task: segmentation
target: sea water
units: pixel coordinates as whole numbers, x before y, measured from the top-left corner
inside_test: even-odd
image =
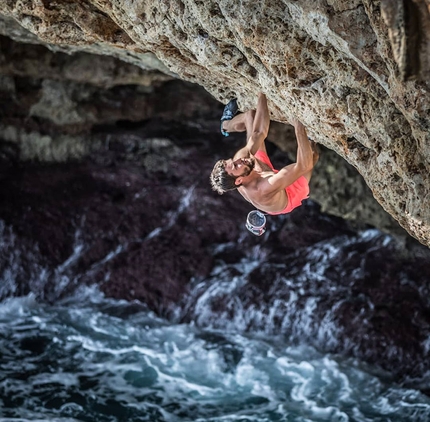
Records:
[[[7,421],[286,421],[430,421],[430,398],[419,391],[394,384],[389,375],[356,360],[321,354],[309,347],[291,345],[284,337],[245,334],[233,331],[198,328],[191,324],[173,323],[155,316],[143,304],[107,299],[95,288],[84,288],[65,301],[52,305],[38,303],[33,296],[7,299],[0,303],[0,421]]]

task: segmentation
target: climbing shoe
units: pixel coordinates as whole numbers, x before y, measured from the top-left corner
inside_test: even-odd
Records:
[[[222,135],[227,136],[225,137],[229,136],[229,133],[223,130],[222,126],[224,121],[233,119],[233,118],[237,113],[238,112],[237,99],[232,99],[224,108],[223,113],[221,119],[221,131]]]

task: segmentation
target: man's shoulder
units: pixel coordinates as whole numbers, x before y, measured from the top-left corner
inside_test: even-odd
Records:
[[[271,183],[272,178],[277,174],[271,170],[261,173],[259,178],[254,182],[252,186],[249,186],[249,190],[253,191],[255,195],[260,196],[272,195],[277,190],[273,183]]]

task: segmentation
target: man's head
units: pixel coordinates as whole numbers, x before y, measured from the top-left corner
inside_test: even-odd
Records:
[[[252,158],[240,158],[233,161],[233,159],[225,160],[219,160],[215,165],[210,176],[210,178],[212,189],[216,191],[220,194],[222,194],[230,190],[236,189],[242,185],[244,177],[248,176],[253,171],[255,164],[255,160]]]

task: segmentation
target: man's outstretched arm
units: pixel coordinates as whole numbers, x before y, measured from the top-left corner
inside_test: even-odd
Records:
[[[249,127],[248,131],[249,133],[246,147],[250,153],[254,155],[262,146],[268,134],[269,129],[270,125],[270,114],[268,109],[266,96],[262,93],[260,93],[258,98],[257,105],[254,118],[250,123],[252,123],[252,127]]]
[[[304,171],[304,173],[312,169],[314,164],[313,155],[313,150],[304,125],[298,120],[294,118],[293,122],[292,122],[295,128],[295,132],[297,140],[298,146],[296,164],[300,167],[300,171]]]
[[[296,163],[291,164],[282,168],[277,174],[268,179],[270,185],[275,189],[284,189],[296,181],[300,177],[310,172],[314,166],[313,151],[304,126],[301,122],[296,119],[294,119],[292,123],[294,125],[298,146]]]

